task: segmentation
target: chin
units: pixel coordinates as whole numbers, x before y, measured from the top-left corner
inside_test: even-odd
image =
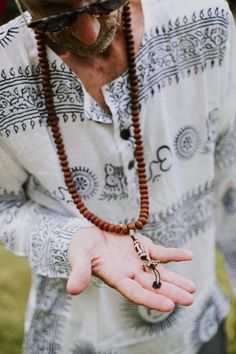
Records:
[[[97,43],[90,45],[84,45],[80,43],[78,43],[68,44],[64,45],[64,48],[77,55],[86,57],[93,56],[103,53],[109,46],[111,43],[113,39],[113,37],[111,40],[104,42],[103,42],[96,44]]]
[[[57,35],[47,35],[55,44],[61,48],[68,50],[73,53],[77,55],[86,57],[91,56],[97,55],[103,53],[109,46],[113,40],[117,32],[117,28],[109,28],[109,30],[99,36],[96,42],[90,45],[83,44],[83,43],[72,35],[70,31],[63,30],[63,31],[57,33]]]

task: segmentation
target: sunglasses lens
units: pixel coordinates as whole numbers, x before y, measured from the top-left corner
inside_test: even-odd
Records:
[[[56,15],[46,19],[32,21],[28,26],[31,28],[37,29],[37,30],[45,32],[55,32],[60,30],[70,25],[75,20],[76,16],[76,14],[70,13],[65,13],[67,14]]]
[[[100,3],[98,2],[90,5],[88,11],[93,14],[102,14],[111,12],[126,4],[127,2],[127,0],[108,0]]]
[[[75,20],[78,14],[78,13],[87,12],[91,14],[95,14],[100,15],[112,12],[113,11],[126,4],[128,0],[104,0],[104,1],[92,3],[89,5],[83,7],[83,8],[62,14],[57,15],[53,15],[47,18],[36,20],[31,21],[28,25],[28,27],[36,29],[43,32],[55,32],[59,31],[64,28],[70,26]]]

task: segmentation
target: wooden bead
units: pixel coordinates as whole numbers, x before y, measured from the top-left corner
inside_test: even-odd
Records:
[[[59,157],[60,161],[62,162],[67,161],[67,156],[63,155],[62,155],[60,156]]]
[[[137,170],[138,174],[140,173],[144,173],[145,172],[145,168],[144,167],[140,168],[138,166]]]
[[[51,95],[52,91],[50,87],[48,87],[44,89],[44,94],[48,96],[49,95]]]
[[[140,168],[145,167],[145,163],[142,161],[144,160],[139,158],[137,161],[138,168],[139,166]]]
[[[136,89],[138,89],[139,85],[139,83],[137,75],[136,76],[131,78],[132,82],[131,81],[132,86]]]
[[[104,231],[109,232],[109,229],[110,225],[107,221],[104,226]]]
[[[139,178],[139,183],[144,184],[146,184],[146,179],[145,178],[141,178],[140,180]]]
[[[62,143],[63,143],[63,142],[62,138],[55,138],[55,142],[57,146],[58,145]]]
[[[148,198],[143,199],[142,197],[141,199],[141,204],[144,203],[142,204],[147,204],[149,207],[149,202]]]
[[[66,155],[64,147],[64,143],[60,143],[62,144],[57,144],[57,147],[58,151],[63,151]]]
[[[139,220],[135,222],[135,227],[140,230],[143,228],[143,223]]]
[[[149,213],[149,207],[148,206],[146,207],[141,206],[141,214],[140,212],[141,215],[145,214],[148,215]]]
[[[144,154],[143,151],[135,151],[135,155],[136,159],[138,159],[142,158],[143,159],[144,158]]]
[[[141,172],[143,173],[139,173],[139,177],[140,179],[143,178],[147,180],[146,172]]]
[[[66,167],[62,167],[62,172],[65,173],[71,173],[70,170],[69,166],[64,166]]]
[[[139,113],[137,113],[137,118],[134,118],[134,114],[132,115],[133,117],[132,119],[133,123],[133,127],[136,123],[137,122],[139,121]]]
[[[77,191],[73,192],[75,193],[71,193],[71,195],[73,199],[78,197],[79,196]],[[82,202],[81,201],[81,203],[82,203]]]
[[[137,123],[133,123],[133,127],[135,131],[135,129],[140,129],[140,126],[138,121]],[[135,138],[139,135],[134,132]],[[140,132],[139,136],[141,134]]]
[[[129,70],[130,75],[136,75],[136,71],[132,69]],[[136,104],[136,100],[133,96],[132,99],[133,102],[133,99]]]
[[[68,189],[76,187],[75,186],[75,185],[73,181],[72,182],[66,183],[68,188]]]
[[[98,227],[100,220],[98,217],[96,217],[93,222],[97,227]]]
[[[139,101],[137,96],[132,96],[131,94],[130,100],[131,98],[131,103],[132,107],[134,110],[139,108]]]
[[[143,217],[140,217],[139,219],[142,223],[144,226],[147,222],[147,218]]]
[[[105,221],[104,221],[100,219],[100,220],[97,226],[101,229],[103,230],[104,224],[105,226]]]
[[[121,233],[125,235],[127,235],[129,230],[127,225],[122,225],[122,228]]]
[[[94,222],[97,217],[97,216],[93,214],[90,219],[90,220],[93,224]]]
[[[54,139],[56,138],[60,138],[61,136],[60,129],[58,125],[54,127],[53,131],[53,135]]]
[[[144,153],[144,149],[143,146],[140,146],[135,148],[135,152],[140,153],[138,152]]]
[[[134,105],[136,106],[130,108],[132,108],[133,122],[136,118],[136,122],[137,120],[139,123],[139,118],[140,110],[138,105]]]
[[[137,135],[135,134],[140,135],[141,133],[141,129],[138,127],[134,129],[134,134]]]
[[[70,183],[74,182],[73,181],[73,179],[71,175],[70,175],[66,177],[65,176],[65,180],[67,184]]]
[[[135,230],[136,228],[134,223],[130,223],[127,225],[128,229],[129,230]]]
[[[122,226],[120,225],[115,225],[115,231],[114,229],[115,233],[120,233],[122,229]]]
[[[69,187],[68,190],[71,195],[75,193],[77,193],[77,191],[75,187]]]
[[[68,166],[68,162],[66,161],[61,161],[61,163],[60,163],[62,167],[64,167]]]
[[[67,178],[72,178],[72,175],[70,171],[66,171],[63,173],[64,175],[65,180]]]
[[[149,205],[146,203],[142,203],[141,201],[141,207],[144,209],[148,209]]]
[[[141,134],[135,134],[135,142],[140,141],[142,145],[142,138]]]
[[[88,209],[84,206],[83,206],[80,208],[80,211],[82,214]]]
[[[50,125],[52,128],[53,131],[58,125],[59,121],[55,115],[55,110],[53,106],[52,108],[48,109],[48,113],[54,116],[50,118]]]
[[[83,214],[83,215],[86,219],[90,220],[91,216],[92,218],[92,213],[88,210],[86,210]]]
[[[49,101],[46,102],[47,110],[48,111],[54,109],[54,105],[53,100],[52,98],[49,103]]]
[[[55,118],[55,109],[54,108],[50,108],[52,109],[48,110],[48,115],[50,116],[54,116]],[[52,126],[53,128],[53,126],[57,126],[58,125],[58,121],[55,121],[55,120],[49,124]]]
[[[148,186],[146,190],[142,190],[140,191],[141,193],[140,192],[141,196],[141,203],[145,200],[149,200],[148,190]]]
[[[77,195],[76,197],[72,197],[73,200],[76,206],[77,206],[78,203],[79,205],[80,201],[80,197]]]
[[[129,66],[130,68],[135,70],[135,75],[136,73],[136,68],[133,64],[133,58],[131,57],[135,57],[135,46],[133,41],[128,41],[128,43],[127,43],[129,47],[129,54],[130,58],[128,60]]]
[[[62,157],[63,157],[67,159],[67,154],[66,154],[64,149],[58,149],[58,146],[56,146],[59,157],[59,158]]]
[[[111,224],[109,226],[109,232],[114,233],[115,229],[115,226],[117,225]]]

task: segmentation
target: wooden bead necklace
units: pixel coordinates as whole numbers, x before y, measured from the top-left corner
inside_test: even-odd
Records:
[[[123,8],[123,12],[122,16],[124,32],[126,44],[127,56],[131,90],[130,95],[132,118],[132,124],[134,133],[135,149],[135,157],[137,165],[137,171],[139,183],[140,201],[140,211],[138,219],[134,222],[126,224],[114,224],[102,219],[88,210],[81,198],[76,188],[66,152],[54,106],[53,95],[52,89],[50,85],[50,72],[44,36],[42,32],[35,31],[35,35],[37,43],[40,71],[41,69],[42,83],[48,117],[48,123],[50,125],[62,171],[64,176],[65,183],[76,207],[83,216],[100,229],[107,232],[115,233],[121,235],[130,235],[132,239],[136,252],[143,263],[144,268],[149,267],[154,273],[156,278],[152,287],[156,289],[161,287],[160,274],[156,267],[161,262],[150,259],[142,244],[135,238],[135,231],[142,229],[147,222],[149,214],[149,199],[144,157],[144,151],[140,125],[139,112],[139,102],[138,79],[136,69],[134,40],[132,32],[131,15],[130,6],[128,2]]]

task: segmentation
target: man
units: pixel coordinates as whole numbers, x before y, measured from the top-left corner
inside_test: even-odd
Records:
[[[127,53],[121,12],[129,6],[122,0],[100,2],[99,8],[93,1],[25,0],[24,4],[30,12],[3,27],[1,43],[1,173],[1,239],[8,249],[16,254],[28,257],[33,270],[33,282],[26,320],[25,353],[36,353],[169,354],[174,353],[185,354],[198,353],[208,341],[216,354],[218,346],[211,341],[229,310],[228,302],[214,278],[214,248],[216,231],[222,231],[224,237],[232,236],[234,224],[235,171],[234,118],[235,113],[234,24],[227,5],[223,0],[200,0],[197,5],[189,1],[130,0],[130,4],[138,80],[140,117],[150,204],[149,220],[142,230],[126,236],[104,231],[83,217],[82,207],[77,210],[69,193],[70,188],[65,182],[59,160],[64,161],[67,154],[74,183],[86,207],[101,218],[115,224],[129,225],[136,220],[140,208],[138,159],[134,159],[135,143],[135,131],[131,118],[130,92],[133,88],[127,68],[130,57]],[[58,155],[54,140],[53,124],[49,127],[47,119],[54,105],[62,136],[58,139],[65,156]],[[46,44],[50,75],[43,74],[46,63],[42,47],[37,54],[34,31],[26,26],[29,21],[41,34],[44,25],[43,40]],[[216,178],[220,181],[217,197],[219,216],[216,221]],[[44,88],[49,83],[53,93],[53,104],[47,90],[42,90],[42,76]],[[198,287],[193,304],[194,282]],[[224,347],[223,334],[218,334],[218,338]],[[145,266],[144,258],[150,260],[150,266]],[[223,228],[226,215],[228,230]],[[44,57],[40,75],[39,62]],[[160,281],[158,288],[151,286]],[[166,266],[160,264],[174,261]]]

